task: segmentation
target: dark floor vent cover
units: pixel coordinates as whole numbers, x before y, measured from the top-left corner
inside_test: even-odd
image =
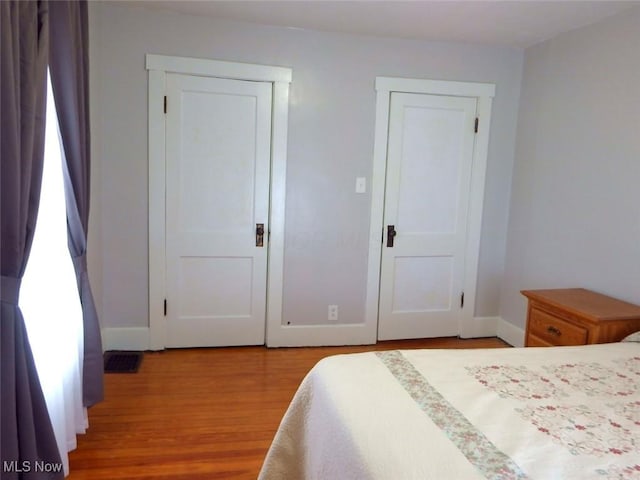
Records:
[[[108,351],[104,353],[104,369],[105,373],[136,373],[141,363],[143,356],[143,352],[117,351]]]

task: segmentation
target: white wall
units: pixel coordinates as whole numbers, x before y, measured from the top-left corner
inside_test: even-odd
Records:
[[[371,180],[375,109],[374,78],[379,75],[496,83],[498,91],[494,101],[476,309],[476,316],[495,316],[498,312],[504,255],[517,114],[523,59],[522,50],[326,33],[252,25],[152,10],[119,2],[91,2],[91,70],[92,82],[94,157],[99,185],[95,190],[93,228],[100,239],[102,257],[91,274],[99,277],[102,327],[144,327],[148,325],[147,138],[147,74],[144,67],[145,54],[153,53],[285,66],[293,68],[289,122],[284,299],[284,320],[296,324],[325,324],[328,304],[339,304],[341,323],[363,322],[364,317],[370,196],[354,194],[355,177],[364,176]]]
[[[525,289],[567,287],[584,287],[640,304],[640,53],[640,9],[635,9],[594,25],[565,34],[526,50],[509,223],[507,252],[500,311],[502,319],[524,328],[527,304],[518,291]]]

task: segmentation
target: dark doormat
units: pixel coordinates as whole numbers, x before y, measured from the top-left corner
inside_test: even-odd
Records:
[[[108,351],[104,353],[104,369],[105,373],[137,373],[143,357],[143,352],[127,351]]]

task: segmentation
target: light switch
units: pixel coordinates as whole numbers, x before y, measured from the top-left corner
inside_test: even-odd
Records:
[[[356,193],[365,193],[366,191],[366,177],[357,177],[356,180],[356,185],[355,189]]]

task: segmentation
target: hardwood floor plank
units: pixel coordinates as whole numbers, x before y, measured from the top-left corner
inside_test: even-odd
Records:
[[[365,346],[268,349],[262,347],[242,347],[199,349],[180,349],[146,353],[137,374],[106,374],[105,379],[105,401],[89,410],[89,432],[78,437],[78,448],[70,454],[70,480],[107,480],[255,479],[281,419],[300,382],[309,370],[322,358],[331,355],[379,350],[422,348],[500,348],[509,346],[497,338],[463,340],[452,338],[384,342]]]

